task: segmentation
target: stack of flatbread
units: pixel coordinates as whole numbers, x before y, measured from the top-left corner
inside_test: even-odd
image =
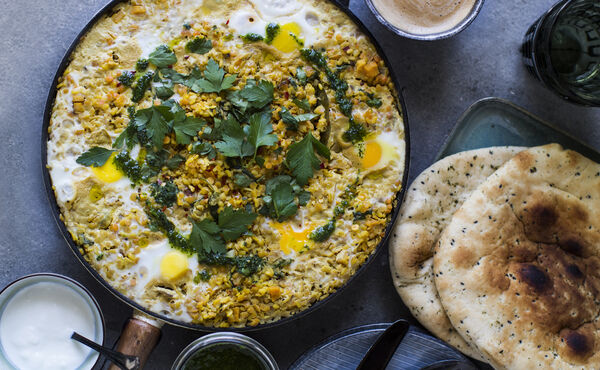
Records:
[[[560,145],[552,144],[536,148],[497,147],[459,153],[439,161],[423,172],[409,188],[390,242],[390,264],[396,289],[415,317],[431,332],[471,357],[490,363],[494,368],[523,369],[565,369],[600,368],[600,165],[575,152],[563,149]]]

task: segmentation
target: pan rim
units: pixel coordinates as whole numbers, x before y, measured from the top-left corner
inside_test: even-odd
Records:
[[[331,3],[347,15],[366,37],[375,48],[387,68],[394,86],[396,95],[396,103],[402,117],[404,132],[404,164],[401,188],[396,194],[392,211],[384,235],[371,254],[347,281],[326,297],[312,304],[303,310],[277,320],[254,326],[221,328],[188,323],[154,312],[121,293],[99,274],[85,259],[79,251],[79,247],[74,241],[61,218],[62,214],[58,205],[47,165],[47,150],[49,135],[48,129],[57,92],[56,88],[59,80],[68,66],[73,52],[83,38],[99,20],[107,14],[117,5],[128,0],[109,0],[89,21],[79,33],[67,49],[58,67],[50,88],[44,108],[41,143],[41,165],[43,180],[49,205],[54,219],[63,238],[78,260],[97,282],[123,303],[136,310],[170,325],[202,332],[226,331],[244,333],[270,329],[293,321],[313,313],[340,293],[360,276],[385,247],[402,204],[407,186],[410,160],[410,140],[407,109],[397,77],[386,54],[374,36],[359,18],[347,7],[334,0],[323,0]]]

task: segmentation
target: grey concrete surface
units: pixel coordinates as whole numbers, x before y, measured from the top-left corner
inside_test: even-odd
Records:
[[[42,117],[46,97],[55,72],[66,49],[92,16],[108,0],[0,0],[0,287],[25,274],[49,271],[65,274],[79,280],[92,291],[100,303],[107,321],[109,345],[114,342],[131,309],[116,299],[87,273],[71,254],[53,220],[43,187],[40,154]],[[375,35],[383,47],[400,79],[407,105],[411,132],[411,179],[430,164],[462,112],[476,100],[490,96],[506,98],[570,132],[593,147],[600,149],[600,110],[574,106],[562,101],[531,78],[522,65],[518,51],[522,37],[530,24],[543,12],[553,4],[554,0],[488,0],[480,15],[469,28],[454,38],[428,43],[402,39],[379,25],[362,0],[351,0],[351,8]],[[349,287],[313,313],[283,326],[250,334],[271,351],[283,369],[287,368],[302,352],[338,331],[362,324],[392,321],[401,317],[410,318],[410,314],[395,293],[388,269],[386,250]],[[150,359],[147,369],[168,369],[178,353],[201,333],[168,326],[163,329],[162,339]]]

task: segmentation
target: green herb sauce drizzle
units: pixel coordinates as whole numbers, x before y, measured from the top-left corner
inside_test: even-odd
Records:
[[[302,57],[307,61],[311,63],[326,74],[330,86],[335,92],[336,101],[344,115],[348,117],[350,122],[348,130],[343,135],[344,140],[354,143],[362,141],[367,134],[366,128],[362,124],[355,121],[352,116],[353,103],[347,95],[348,86],[347,82],[341,79],[338,73],[333,72],[328,66],[326,58],[322,53],[312,49],[305,48],[301,50]]]

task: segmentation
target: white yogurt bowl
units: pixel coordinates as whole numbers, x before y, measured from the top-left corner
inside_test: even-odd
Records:
[[[98,353],[71,339],[71,335],[74,330],[99,344],[104,344],[105,334],[105,322],[97,302],[85,287],[77,282],[65,276],[49,273],[42,273],[25,276],[12,282],[0,292],[0,369],[32,369],[39,368],[61,370],[80,370],[91,369],[99,360]]]

